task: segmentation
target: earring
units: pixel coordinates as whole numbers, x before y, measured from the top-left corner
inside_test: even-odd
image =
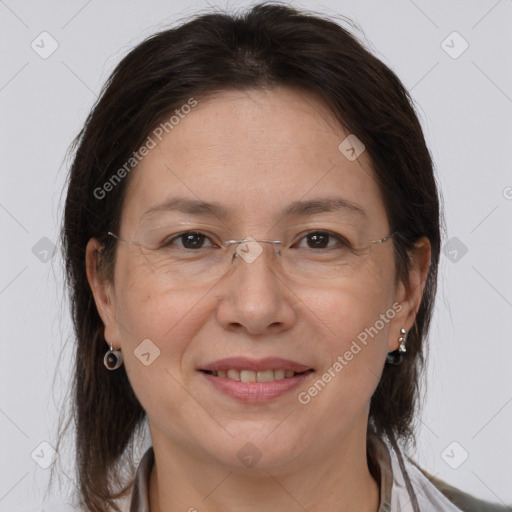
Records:
[[[104,363],[105,367],[109,370],[115,370],[119,368],[123,363],[123,358],[121,350],[114,350],[111,342],[110,348],[105,354],[104,359]]]
[[[406,352],[406,348],[405,344],[406,340],[406,336],[407,334],[405,329],[403,328],[401,328],[400,332],[401,336],[399,338],[400,345],[398,350],[400,351],[398,352],[404,353]]]
[[[400,365],[403,360],[403,355],[406,351],[407,332],[404,328],[400,328],[400,336],[398,340],[400,344],[398,349],[392,352],[389,352],[386,357],[386,362],[393,365]]]

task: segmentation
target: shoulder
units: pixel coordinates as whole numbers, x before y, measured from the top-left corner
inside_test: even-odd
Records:
[[[476,498],[470,494],[463,491],[434,476],[413,462],[414,467],[423,475],[423,477],[448,499],[461,510],[465,512],[512,512],[512,506],[501,505]]]
[[[410,492],[412,492],[419,508],[423,512],[437,511],[450,512],[512,512],[512,505],[493,503],[477,498],[453,486],[431,474],[426,470],[422,468],[411,458],[403,455],[401,450],[397,447],[400,453],[398,454],[385,437],[380,439],[374,438],[372,443],[378,463],[381,482],[381,501],[384,505],[378,510],[383,512],[410,511],[414,510]]]

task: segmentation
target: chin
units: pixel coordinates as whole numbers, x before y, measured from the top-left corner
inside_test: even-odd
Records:
[[[303,454],[304,446],[301,440],[305,438],[297,433],[293,433],[284,429],[278,433],[278,422],[273,421],[255,427],[253,421],[250,425],[238,424],[236,436],[230,437],[225,437],[216,450],[211,450],[211,445],[209,448],[210,454],[222,464],[237,472],[251,470],[254,474],[255,470],[269,471],[295,464]]]

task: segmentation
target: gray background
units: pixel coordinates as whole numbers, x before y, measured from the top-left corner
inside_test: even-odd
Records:
[[[441,283],[430,340],[431,353],[423,414],[418,420],[418,448],[414,458],[432,473],[477,496],[511,504],[512,348],[510,329],[512,314],[512,175],[510,162],[512,105],[512,0],[444,1],[408,0],[380,1],[291,2],[330,15],[346,14],[359,24],[379,57],[397,73],[414,97],[436,165],[448,225],[440,276]],[[0,305],[2,333],[0,365],[0,512],[27,510],[40,504],[52,457],[58,413],[68,386],[71,331],[58,252],[52,257],[53,244],[57,243],[63,198],[61,194],[68,163],[64,156],[112,69],[130,48],[153,32],[208,6],[236,8],[249,2],[116,1],[0,1],[0,77],[1,147],[0,227],[2,235],[0,275]],[[63,465],[71,460],[71,452],[59,454]],[[59,46],[49,57],[43,53],[52,49],[52,38]]]

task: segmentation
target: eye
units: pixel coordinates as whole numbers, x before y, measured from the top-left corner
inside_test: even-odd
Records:
[[[205,242],[210,240],[206,234],[200,232],[192,231],[188,231],[186,232],[180,233],[167,239],[162,242],[161,247],[168,247],[174,245],[174,241],[180,241],[181,244],[178,244],[178,247],[185,249],[202,249]]]
[[[348,247],[349,245],[347,241],[341,236],[327,231],[310,231],[300,240],[299,245],[304,241],[308,244],[308,248],[317,249],[327,249],[335,247]],[[337,242],[333,244],[332,241]]]

